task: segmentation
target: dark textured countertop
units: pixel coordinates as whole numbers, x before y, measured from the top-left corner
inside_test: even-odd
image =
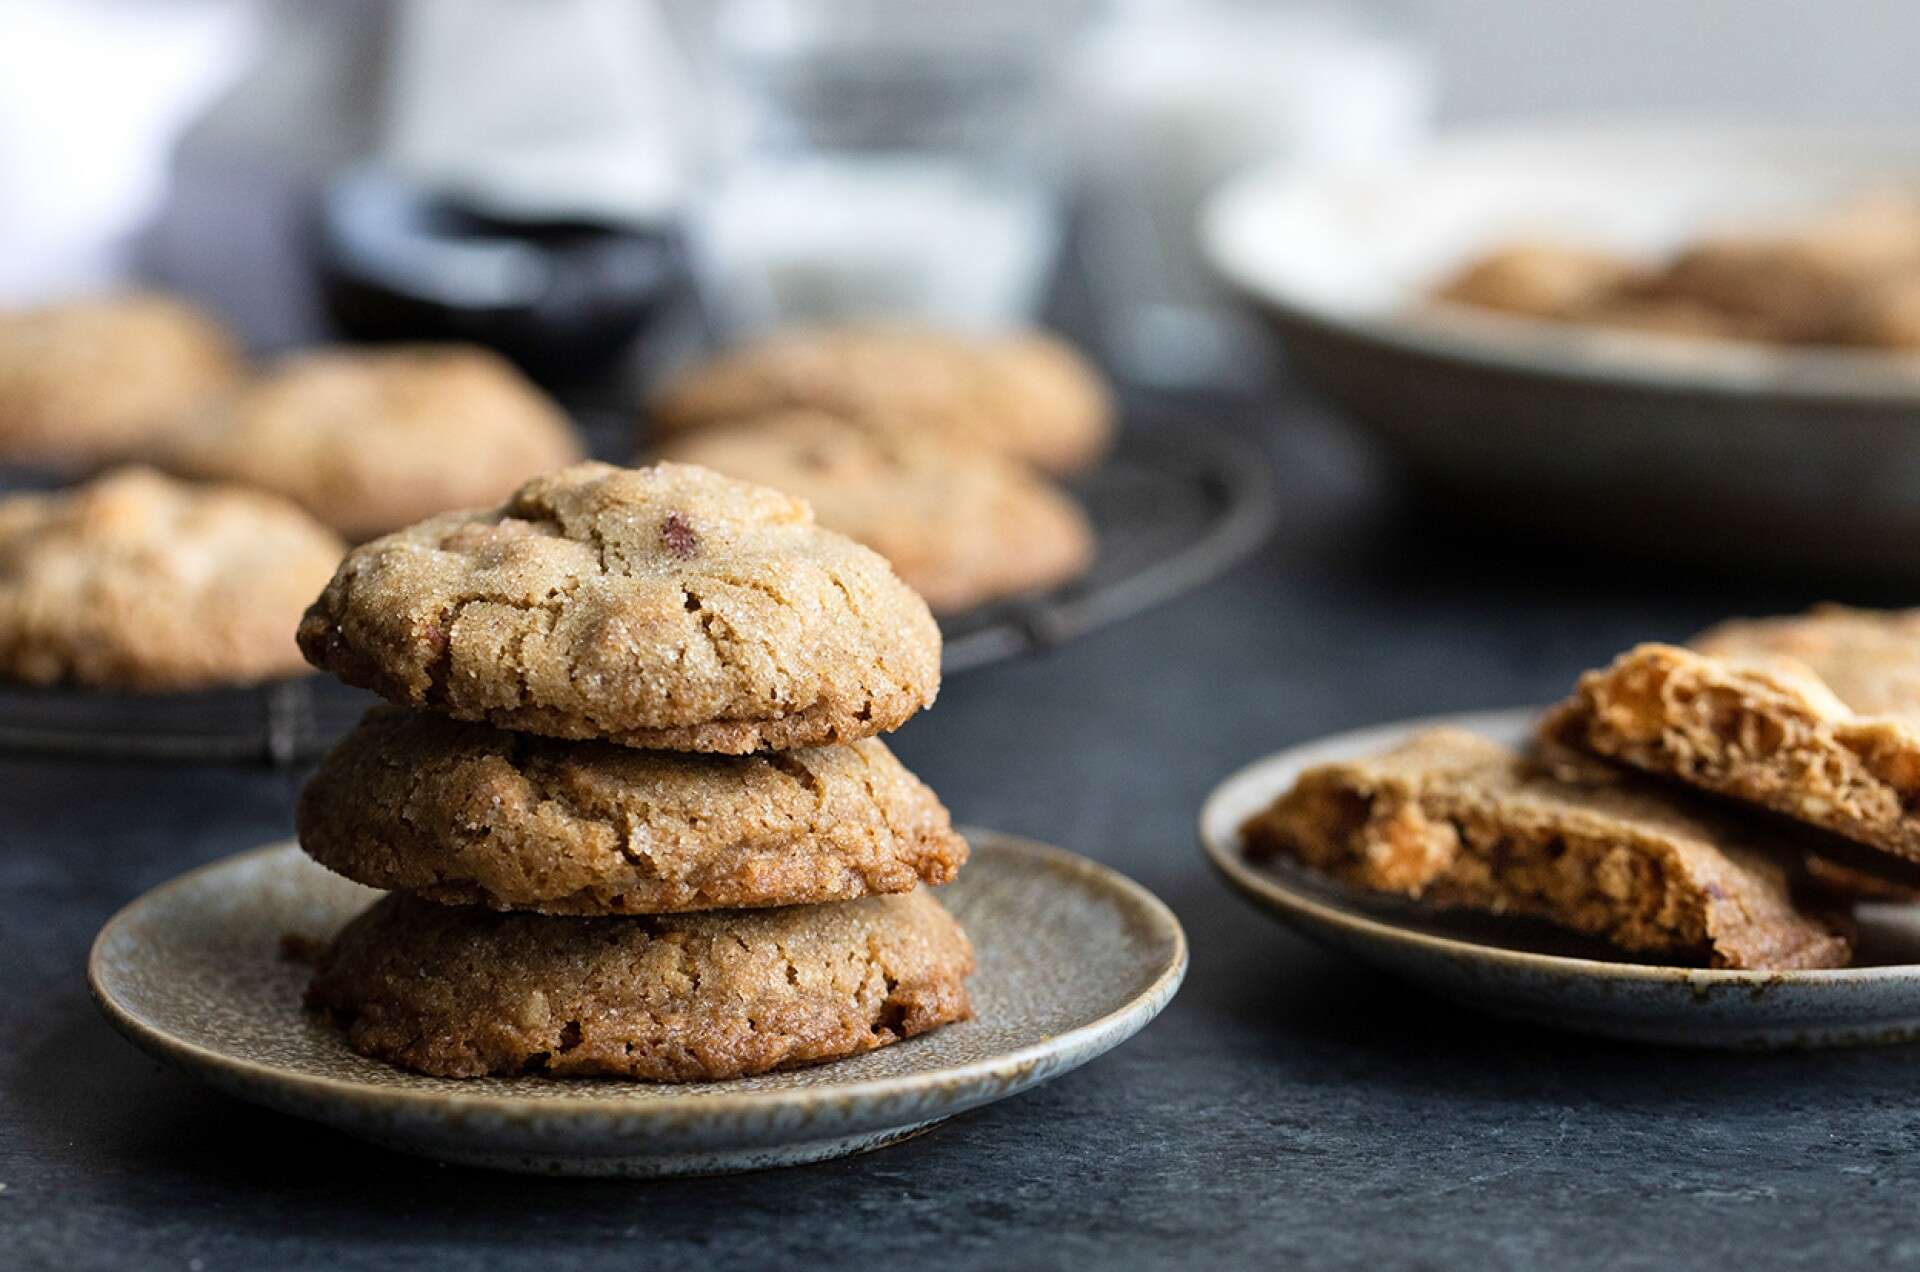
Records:
[[[1584,667],[1639,637],[1679,636],[1727,612],[1799,606],[1823,593],[1801,581],[1732,581],[1571,560],[1545,547],[1464,537],[1394,502],[1366,456],[1306,408],[1280,405],[1259,413],[1283,492],[1280,532],[1261,555],[1205,591],[1045,656],[951,679],[937,707],[897,734],[897,750],[965,820],[1055,841],[1121,868],[1162,894],[1189,928],[1194,956],[1186,986],[1167,1014],[1119,1051],[1046,1086],[874,1155],[771,1174],[669,1183],[540,1180],[438,1167],[214,1095],[122,1043],[89,1003],[82,970],[90,937],[115,907],[181,869],[288,833],[294,778],[257,771],[17,762],[0,763],[0,1185],[0,1265],[25,1268],[757,1267],[880,1261],[901,1267],[1244,1265],[1294,1259],[1332,1267],[1888,1266],[1920,1262],[1911,1201],[1920,1180],[1920,1055],[1913,1047],[1782,1055],[1690,1054],[1597,1042],[1468,1016],[1286,933],[1217,884],[1195,849],[1192,818],[1208,787],[1238,764],[1286,744],[1366,722],[1547,699]],[[1899,600],[1867,588],[1845,599]]]

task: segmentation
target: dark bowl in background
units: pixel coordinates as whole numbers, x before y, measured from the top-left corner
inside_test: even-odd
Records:
[[[493,347],[548,385],[591,381],[603,375],[667,312],[687,296],[689,274],[681,229],[675,221],[620,223],[584,219],[523,217],[485,209],[452,193],[429,189],[384,170],[356,169],[335,180],[322,196],[318,229],[318,270],[323,300],[331,320],[349,337],[373,341],[467,341]]]

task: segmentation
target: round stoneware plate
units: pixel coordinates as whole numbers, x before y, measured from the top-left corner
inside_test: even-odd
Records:
[[[1718,561],[1920,573],[1920,355],[1675,339],[1566,325],[1423,303],[1433,286],[1481,251],[1513,239],[1576,242],[1652,258],[1704,234],[1784,221],[1861,192],[1920,179],[1920,131],[1877,133],[1650,125],[1629,127],[1549,126],[1457,133],[1401,164],[1352,172],[1275,164],[1237,176],[1211,199],[1199,225],[1204,253],[1220,276],[1278,329],[1291,367],[1381,440],[1427,489],[1478,516],[1571,538]]]
[[[1289,925],[1333,948],[1472,1007],[1505,1017],[1622,1039],[1701,1047],[1768,1048],[1905,1041],[1920,1037],[1920,905],[1872,904],[1859,906],[1859,965],[1837,970],[1758,972],[1669,967],[1613,960],[1601,948],[1532,923],[1440,914],[1364,895],[1284,863],[1251,863],[1243,856],[1239,829],[1248,817],[1265,808],[1309,766],[1378,753],[1427,728],[1451,724],[1515,745],[1525,739],[1536,712],[1517,710],[1402,722],[1340,734],[1276,753],[1237,772],[1216,788],[1203,806],[1199,830],[1206,855],[1233,888]]]
[[[536,1173],[653,1176],[720,1173],[806,1163],[884,1146],[967,1110],[1010,1096],[1087,1062],[1136,1033],[1170,1001],[1187,967],[1187,941],[1174,915],[1144,888],[1102,866],[1056,847],[972,830],[973,860],[940,896],[973,938],[980,966],[970,982],[977,1018],[849,1060],[749,1079],[690,1085],[537,1078],[446,1080],[410,1074],[352,1053],[337,1032],[300,1008],[308,969],[282,956],[283,937],[328,937],[379,894],[324,871],[289,844],[265,847],[192,871],[142,896],[110,920],[95,941],[88,970],[94,995],[111,1022],[139,1047],[232,1095],[330,1125],[387,1147],[456,1163]]]

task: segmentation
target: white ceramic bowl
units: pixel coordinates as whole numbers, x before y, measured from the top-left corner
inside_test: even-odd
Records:
[[[1458,135],[1397,168],[1367,172],[1254,169],[1219,190],[1201,217],[1202,247],[1217,272],[1280,331],[1294,370],[1375,434],[1428,489],[1495,520],[1570,537],[1705,559],[1920,574],[1920,355],[1684,340],[1419,305],[1429,288],[1480,251],[1506,240],[1549,238],[1656,255],[1712,229],[1789,217],[1889,182],[1920,180],[1920,132],[1877,134],[1644,126],[1543,128]]]

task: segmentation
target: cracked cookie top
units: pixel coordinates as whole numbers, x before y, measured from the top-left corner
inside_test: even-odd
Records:
[[[690,466],[664,464],[637,470],[586,462],[533,480],[499,509],[443,515],[361,546],[350,553],[300,625],[299,645],[312,663],[401,704],[560,738],[600,738],[635,747],[734,753],[848,741],[890,730],[933,701],[939,685],[940,635],[924,602],[873,552],[816,525],[804,501]]]
[[[437,905],[406,893],[391,893],[347,926],[322,958],[307,999],[343,1025],[355,1050],[402,1067],[448,1077],[527,1073],[618,1076],[657,1081],[717,1080],[859,1054],[972,1015],[964,978],[973,970],[973,950],[957,923],[927,890],[824,905],[652,917],[561,917],[496,913],[478,907]]]
[[[925,436],[878,434],[817,411],[803,409],[705,429],[669,440],[660,457],[707,466],[728,475],[765,484],[808,499],[821,523],[879,551],[937,613],[959,612],[992,600],[1058,585],[1086,571],[1094,555],[1094,537],[1086,516],[1072,498],[1023,464],[993,453],[950,446]]]
[[[433,901],[560,914],[654,913],[836,901],[951,881],[968,852],[936,795],[904,768],[879,739],[747,756],[687,755],[536,737],[380,706],[335,747],[301,794],[298,813],[300,844],[318,862],[365,885],[414,891]]]
[[[350,538],[362,539],[402,527],[434,514],[498,501],[529,478],[579,460],[582,449],[564,412],[504,359],[487,350],[463,345],[419,345],[372,349],[323,349],[290,356],[244,388],[223,398],[157,446],[153,458],[163,467],[192,476],[237,481],[284,494]]]
[[[739,348],[684,370],[663,387],[649,408],[653,424],[665,434],[795,408],[820,409],[876,432],[917,434],[999,452],[1053,472],[1070,472],[1092,463],[1106,447],[1112,430],[1112,399],[1098,372],[1067,344],[1037,331],[982,338],[905,326],[851,325],[794,329]]]
[[[295,506],[265,492],[182,483],[145,469],[127,467],[62,492],[15,494],[0,500],[0,675],[37,684],[67,682],[95,687],[163,691],[247,683],[306,671],[290,634],[304,603],[337,565],[346,545]]]

